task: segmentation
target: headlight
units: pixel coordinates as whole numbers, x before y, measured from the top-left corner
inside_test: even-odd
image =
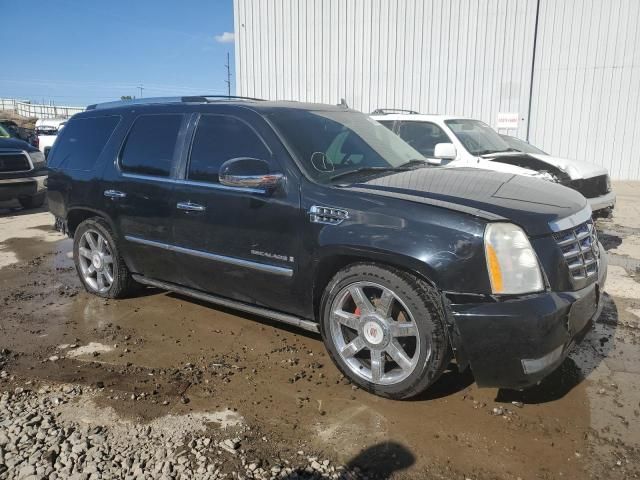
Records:
[[[33,152],[29,152],[29,155],[34,168],[34,169],[38,169],[44,167],[46,163],[45,157],[43,153],[40,151],[35,151]]]
[[[606,175],[606,191],[607,193],[611,192],[612,188],[610,176],[608,175]]]
[[[493,294],[521,294],[542,291],[544,287],[540,268],[537,257],[525,233],[518,226],[508,223],[491,223],[486,226],[484,238],[486,261]]]

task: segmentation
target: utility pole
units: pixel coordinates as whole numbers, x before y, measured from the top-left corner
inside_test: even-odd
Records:
[[[225,81],[227,84],[228,95],[230,98],[231,94],[231,83],[230,62],[230,55],[228,51],[227,56],[227,62],[225,66],[227,70],[227,80]]]
[[[140,98],[142,98],[143,97],[142,93],[144,89],[143,85],[141,84],[137,87],[140,91]]]

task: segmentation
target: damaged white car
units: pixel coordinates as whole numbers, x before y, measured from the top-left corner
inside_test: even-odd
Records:
[[[441,115],[425,115],[410,111],[386,110],[373,111],[372,117],[393,131],[426,157],[431,164],[449,167],[470,167],[537,177],[565,185],[578,191],[586,197],[595,216],[609,216],[615,205],[616,197],[612,189],[607,169],[595,164],[555,157],[517,138],[499,134],[489,126],[478,120]]]

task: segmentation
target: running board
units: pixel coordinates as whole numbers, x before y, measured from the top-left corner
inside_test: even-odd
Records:
[[[142,284],[166,290],[223,306],[261,316],[286,324],[301,328],[308,331],[319,333],[319,327],[317,323],[290,315],[270,310],[266,308],[256,306],[205,293],[185,287],[169,283],[151,279],[134,273],[132,276],[134,280]]]

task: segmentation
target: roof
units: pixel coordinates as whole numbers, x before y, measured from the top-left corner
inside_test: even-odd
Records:
[[[325,110],[345,111],[346,107],[342,105],[330,105],[315,103],[308,103],[284,100],[270,101],[247,97],[225,96],[208,96],[165,97],[151,97],[129,100],[102,103],[88,106],[86,111],[103,110],[109,110],[127,108],[132,106],[139,107],[146,107],[173,106],[183,104],[194,105],[214,105],[218,104],[243,106],[246,107],[250,106],[253,110],[266,110],[282,108],[290,109],[313,110]]]

